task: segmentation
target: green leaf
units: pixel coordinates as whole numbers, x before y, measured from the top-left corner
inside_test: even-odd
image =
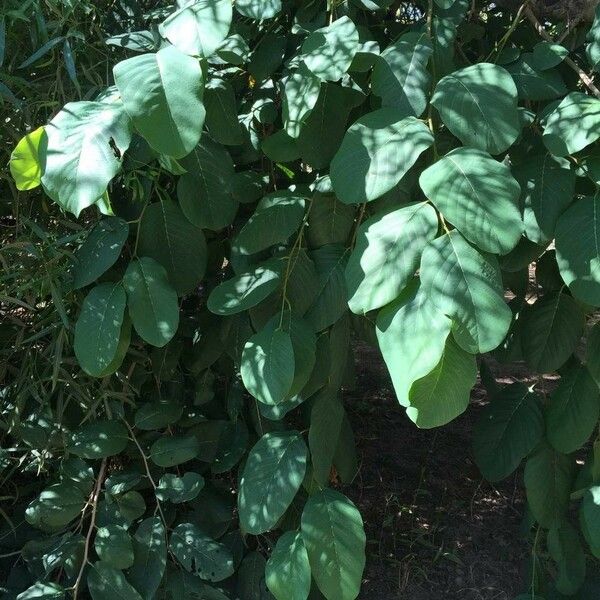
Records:
[[[325,81],[338,81],[348,70],[359,47],[359,34],[352,20],[347,16],[343,16],[327,26],[312,32],[303,43],[300,56],[308,69],[318,78]]]
[[[100,560],[107,565],[116,569],[125,569],[133,565],[134,559],[134,552],[131,538],[126,530],[116,525],[112,525],[104,527],[99,527],[96,532],[94,546]]]
[[[450,335],[446,340],[445,348],[439,363],[431,372],[424,377],[415,381],[411,387],[409,397],[410,405],[407,409],[407,415],[419,428],[430,428],[437,427],[447,424],[465,411],[468,407],[471,390],[475,384],[477,376],[477,364],[474,356],[466,352],[458,346]]]
[[[250,54],[250,50],[247,41],[239,34],[233,34],[226,38],[217,50],[217,54],[220,58],[229,63],[235,65],[242,65],[248,61]]]
[[[47,134],[43,126],[27,134],[20,140],[11,153],[9,165],[11,174],[18,190],[23,191],[34,189],[41,184],[41,180],[45,167],[47,148]]]
[[[297,193],[287,190],[270,193],[259,202],[254,213],[250,216],[234,240],[232,245],[246,254],[254,254],[277,243],[283,243],[299,228],[304,216],[305,204],[305,199]]]
[[[507,334],[513,315],[504,300],[499,266],[494,256],[480,253],[465,240],[458,232],[454,230],[436,239],[425,248],[422,256],[420,272],[423,291],[440,311],[455,321],[453,332],[456,340],[463,349],[473,353],[489,351],[497,347]]]
[[[199,454],[200,448],[200,441],[193,435],[174,435],[158,438],[152,445],[150,451],[150,459],[157,465],[161,467],[169,467],[178,465],[193,459]]]
[[[101,376],[114,359],[117,353],[125,311],[126,295],[121,283],[104,283],[97,286],[90,291],[83,302],[81,311],[75,326],[74,349],[78,361],[83,370],[91,376]]]
[[[203,278],[206,269],[207,257],[207,248],[204,233],[197,227],[188,221],[177,204],[167,198],[163,198],[160,202],[153,203],[144,210],[138,233],[138,255],[150,257],[163,266],[168,274],[169,280],[178,294],[182,295],[191,292]]]
[[[534,59],[532,53],[523,53],[517,62],[506,65],[506,69],[511,75],[517,87],[519,99],[528,100],[534,102],[552,100],[563,96],[568,93],[568,89],[559,71],[555,69],[549,69],[541,71],[536,68]]]
[[[409,407],[411,403],[409,393],[413,383],[429,374],[439,363],[442,358],[447,338],[450,332],[452,324],[451,320],[436,309],[431,301],[419,286],[419,282],[415,278],[401,293],[396,301],[383,308],[377,316],[376,329],[378,343],[392,380],[397,399],[402,406]]]
[[[131,141],[130,123],[121,103],[116,102],[112,103],[82,101],[68,103],[50,122],[45,128],[47,139],[46,164],[41,179],[44,190],[62,209],[72,213],[78,218],[81,211],[96,202],[106,192],[108,184],[121,168],[121,157],[127,149]]]
[[[277,600],[307,600],[310,592],[311,582],[311,570],[305,546],[300,532],[288,531],[280,537],[266,565],[265,574],[267,587]]]
[[[596,558],[600,557],[600,486],[593,486],[585,492],[581,505],[579,514],[582,532],[593,554]]]
[[[267,589],[265,579],[265,575],[266,559],[257,551],[252,551],[244,557],[237,574],[237,584],[236,588],[238,596],[237,597],[249,600],[273,600]]]
[[[353,503],[339,492],[329,489],[325,489],[310,497],[304,508],[301,520],[302,537],[307,551],[313,576],[320,590],[328,600],[353,600],[358,596],[365,563],[365,546],[366,540],[361,516]]]
[[[328,244],[337,244],[346,245],[353,227],[355,218],[355,206],[341,203],[333,194],[315,194],[308,215],[308,227],[305,232],[310,248],[316,248]]]
[[[169,16],[159,27],[159,33],[183,53],[194,56],[207,57],[211,56],[224,40],[228,34],[232,18],[232,3],[228,0],[195,0],[194,2],[185,4],[178,10]]]
[[[581,447],[586,443],[596,426],[600,412],[600,393],[598,387],[586,367],[580,366],[563,375],[558,386],[551,396],[546,411],[546,419],[547,439],[556,450],[565,454],[573,452]]]
[[[162,347],[168,343],[176,333],[179,322],[179,307],[176,293],[169,282],[165,268],[154,260],[145,256],[130,263],[122,281],[127,293],[129,314],[136,332],[148,343],[157,347]]]
[[[596,323],[589,332],[586,345],[586,365],[588,370],[598,386],[600,387],[600,323]]]
[[[52,485],[43,490],[29,505],[25,511],[25,520],[32,526],[45,530],[61,529],[80,515],[87,500],[78,486],[66,482]]]
[[[282,9],[282,5],[281,0],[263,0],[259,1],[255,0],[236,0],[235,6],[236,11],[242,15],[257,20],[271,19],[280,13]]]
[[[590,42],[586,47],[586,56],[593,70],[597,72],[599,70],[600,58],[600,10],[596,7],[594,20],[591,27],[588,31],[586,38],[586,40]]]
[[[90,284],[97,279],[115,264],[129,235],[129,226],[126,221],[116,217],[110,217],[102,220],[94,226],[79,249],[74,254],[76,260],[73,270],[73,288],[78,289]]]
[[[302,62],[299,69],[293,72],[285,79],[284,84],[282,100],[282,118],[285,130],[290,137],[294,138],[298,137],[307,119],[317,102],[320,90],[320,80],[309,71]]]
[[[559,293],[545,296],[538,300],[525,311],[522,325],[522,343],[523,355],[528,365],[537,372],[546,373],[556,370],[564,364],[576,348],[583,330],[584,322],[584,314],[574,299],[566,294]]]
[[[63,600],[65,596],[65,589],[61,586],[55,583],[51,583],[37,582],[16,596],[16,600]]]
[[[484,408],[473,432],[473,448],[475,461],[484,477],[489,481],[498,481],[508,477],[539,442],[544,432],[544,420],[541,412],[539,396],[528,389],[524,384],[516,383],[507,386],[500,390]]]
[[[296,140],[292,138],[283,130],[278,130],[264,139],[261,145],[261,150],[269,160],[279,163],[293,162],[300,158],[300,152]]]
[[[314,331],[320,331],[328,327],[337,321],[347,309],[347,291],[344,273],[348,256],[347,249],[340,245],[330,244],[319,248],[311,252],[311,257],[314,262],[318,276],[318,289],[315,301],[304,317],[312,324]]]
[[[161,502],[168,501],[177,504],[191,501],[198,495],[204,486],[204,478],[199,474],[192,472],[187,472],[181,477],[167,473],[161,477],[159,484],[156,490],[156,496]]]
[[[580,92],[570,92],[546,118],[543,137],[544,143],[550,152],[557,156],[565,156],[576,153],[596,141],[600,136],[600,100]]]
[[[317,395],[310,414],[309,444],[313,468],[313,477],[319,485],[324,486],[328,483],[345,414],[344,409],[338,397],[327,387]]]
[[[207,83],[204,93],[204,104],[206,111],[205,124],[212,139],[219,144],[232,145],[240,145],[243,141],[242,130],[237,117],[237,108],[235,94],[233,88],[229,82],[222,79],[213,78]]]
[[[127,429],[120,421],[114,420],[99,420],[82,425],[71,434],[67,449],[75,455],[85,459],[98,459],[120,454],[126,447],[129,441]]]
[[[556,254],[561,276],[575,297],[583,302],[596,306],[600,305],[600,192],[593,197],[585,197],[575,203],[565,211],[558,221],[556,228]]]
[[[569,50],[562,45],[546,41],[541,41],[534,46],[533,51],[533,58],[532,63],[535,68],[543,71],[544,70],[554,67],[561,63],[569,54]]]
[[[556,588],[561,594],[572,595],[579,590],[585,580],[586,566],[586,557],[577,532],[568,522],[564,522],[558,527],[552,529],[548,532],[547,543],[549,553],[558,566],[558,572],[555,582]]]
[[[500,154],[509,148],[515,141],[519,135],[521,127],[517,107],[518,96],[515,84],[509,73],[502,67],[488,63],[480,63],[459,70],[441,79],[436,86],[431,102],[436,108],[448,129],[466,145],[493,154]]]
[[[174,47],[166,47],[155,53],[148,53],[128,59],[117,64],[113,70],[116,85],[121,95],[125,108],[135,127],[156,151],[177,158],[183,157],[193,150],[200,138],[205,115],[205,111],[202,103],[203,77],[201,66],[197,60],[182,53]]]
[[[238,499],[238,506],[240,517],[240,523],[244,531],[257,535],[273,528],[284,514],[294,498],[304,478],[308,452],[301,435],[296,431],[267,433],[260,439],[250,452],[240,480]]]
[[[145,403],[136,411],[134,416],[135,426],[142,430],[150,430],[163,429],[179,420],[184,409],[178,403],[170,401],[155,401]]]
[[[251,271],[237,275],[225,281],[212,290],[207,302],[208,308],[212,313],[223,315],[229,315],[245,311],[261,302],[277,289],[280,283],[281,271],[281,263],[276,260],[271,260],[261,264]]]
[[[411,279],[418,267],[423,249],[437,235],[438,221],[436,212],[428,203],[419,202],[386,211],[382,214],[377,214],[364,222],[358,229],[355,247],[348,261],[345,272],[346,283],[348,290],[348,304],[353,313],[363,314],[386,305],[397,297]]]
[[[250,338],[246,343],[243,348],[240,370],[243,383],[247,390],[258,400],[266,404],[278,404],[288,398],[293,383],[295,366],[294,351],[290,334],[278,327],[278,323],[270,322],[267,326]]]
[[[554,238],[556,225],[560,216],[573,200],[576,176],[574,172],[549,154],[545,154],[526,158],[523,163],[514,168],[514,175],[521,187],[521,204],[526,237],[537,244],[545,243]]]
[[[459,148],[452,151],[424,171],[418,180],[424,193],[444,216],[449,221],[460,231],[463,236],[482,250],[492,253],[506,254],[516,246],[524,229],[518,205],[520,187],[512,176],[508,167],[480,150],[465,148]]]
[[[381,98],[382,106],[396,108],[402,116],[413,116],[418,117],[424,112],[427,105],[427,96],[430,85],[430,76],[427,70],[427,65],[433,50],[427,33],[410,32],[403,35],[393,44],[384,50],[374,64],[371,83],[373,94]]]
[[[571,457],[557,452],[544,443],[528,459],[525,466],[524,479],[528,504],[533,516],[542,527],[549,528],[558,527],[563,522],[568,507],[575,469],[574,462]]]
[[[129,580],[144,600],[153,600],[162,579],[166,564],[167,556],[166,538],[165,529],[160,517],[156,515],[141,522],[133,538],[134,556],[134,562],[127,575]]]
[[[177,195],[183,212],[190,222],[198,227],[217,231],[231,224],[237,211],[238,203],[234,198],[231,185],[234,175],[233,163],[229,154],[225,149],[205,136],[197,147],[181,163],[188,172],[179,179],[177,186]]]
[[[348,204],[356,204],[375,200],[393,188],[415,163],[421,153],[433,144],[433,136],[425,124],[413,117],[399,118],[398,110],[391,108],[384,108],[368,114],[357,120],[347,131],[340,148],[332,161],[330,174],[334,191],[341,201]]]
[[[216,582],[227,578],[234,573],[233,560],[231,554],[227,547],[222,544],[211,539],[195,525],[190,523],[181,523],[173,530],[170,541],[170,550],[185,569],[203,579]]]
[[[126,579],[122,571],[116,569],[102,562],[97,562],[91,566],[87,576],[87,584],[92,600],[143,600],[139,594]]]

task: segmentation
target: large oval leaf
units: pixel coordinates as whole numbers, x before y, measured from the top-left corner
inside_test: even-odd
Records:
[[[500,154],[509,148],[517,138],[521,128],[517,105],[518,97],[516,85],[509,73],[501,67],[490,63],[480,63],[456,71],[438,81],[431,102],[439,112],[443,121],[450,131],[466,145],[494,154]]]
[[[207,256],[207,248],[204,233],[186,219],[180,208],[171,200],[163,198],[161,202],[154,203],[147,207],[143,214],[138,233],[138,255],[147,256],[159,263],[165,268],[170,281],[177,292],[182,295],[192,291],[202,279],[206,270]]]
[[[17,144],[11,153],[9,165],[11,174],[18,190],[22,191],[34,189],[41,184],[41,180],[45,167],[47,148],[47,135],[44,127],[40,127],[35,130],[25,135]]]
[[[78,361],[83,370],[91,376],[101,376],[116,356],[119,344],[125,311],[126,297],[125,291],[121,283],[103,283],[92,289],[86,297],[82,305],[82,309],[75,326],[74,349]]]
[[[358,595],[365,563],[365,546],[366,540],[361,516],[352,502],[339,492],[329,489],[325,489],[310,497],[304,509],[301,520],[302,537],[306,547],[314,579],[327,600],[354,600]]]
[[[421,202],[390,210],[382,214],[376,214],[360,226],[356,238],[356,244],[346,266],[345,275],[348,292],[348,305],[354,313],[363,314],[386,305],[397,297],[413,276],[419,264],[423,248],[437,235],[438,221],[436,211],[427,203]]]
[[[465,240],[457,231],[453,230],[430,243],[423,252],[420,271],[423,291],[438,309],[455,321],[454,335],[461,348],[473,353],[490,351],[499,345],[508,331],[513,315],[504,300],[499,266],[494,256],[481,254]]]
[[[115,82],[123,100],[124,105],[136,128],[154,149],[163,154],[177,158],[187,155],[199,142],[205,115],[205,111],[202,103],[203,77],[201,66],[197,60],[182,53],[174,47],[166,47],[155,53],[149,53],[133,57],[119,63],[113,69]]]
[[[518,205],[520,187],[512,176],[508,167],[480,150],[465,148],[459,148],[452,151],[424,171],[418,180],[424,193],[444,216],[449,221],[470,241],[486,252],[506,254],[516,246],[524,230]]]
[[[282,117],[285,130],[290,137],[297,138],[305,122],[318,100],[320,88],[320,80],[302,64],[300,68],[289,75],[284,83],[282,103]]]
[[[123,278],[123,282],[128,298],[129,313],[134,327],[137,332],[145,341],[154,346],[161,347],[167,344],[176,333],[179,322],[179,307],[176,293],[169,282],[164,267],[151,258],[145,257],[131,262]]]
[[[281,12],[282,6],[281,0],[262,0],[258,2],[255,0],[236,0],[235,4],[235,8],[237,12],[244,16],[257,20],[271,19]]]
[[[82,210],[98,201],[105,192],[109,183],[121,168],[121,157],[127,149],[131,140],[131,135],[129,119],[120,102],[113,103],[83,101],[69,103],[46,125],[47,144],[46,167],[41,179],[45,192],[65,210],[78,217]]]
[[[168,17],[159,27],[160,34],[167,39],[183,53],[195,56],[207,57],[211,56],[228,35],[232,17],[232,3],[228,0],[198,0],[188,3]]]
[[[241,525],[244,531],[257,535],[273,528],[288,508],[301,485],[305,475],[308,451],[301,435],[297,432],[275,432],[265,434],[250,451],[240,482],[238,497],[238,506]]]
[[[142,600],[142,598],[126,579],[122,571],[114,568],[103,562],[97,562],[91,566],[87,576],[87,584],[92,600],[114,600],[117,598],[127,598],[127,600]]]
[[[126,447],[129,441],[127,429],[120,421],[112,420],[100,420],[83,425],[72,433],[67,447],[69,451],[82,458],[89,459],[95,459],[104,458],[121,453]]]
[[[413,165],[421,153],[433,144],[433,136],[425,124],[413,117],[401,118],[397,110],[390,108],[384,108],[363,116],[350,127],[345,135],[340,148],[332,161],[330,174],[334,191],[341,201],[348,204],[356,204],[374,200],[393,188]]]
[[[158,438],[152,445],[150,451],[150,459],[157,465],[161,467],[170,467],[178,465],[193,459],[197,456],[200,450],[200,443],[196,436],[192,435],[175,435]]]
[[[311,582],[311,570],[307,552],[300,532],[288,531],[280,537],[266,565],[265,573],[267,585],[270,591],[277,600],[307,600],[310,592]]]

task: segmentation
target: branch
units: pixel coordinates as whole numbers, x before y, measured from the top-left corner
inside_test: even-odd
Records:
[[[84,553],[81,567],[73,588],[73,600],[77,600],[78,591],[85,568],[88,560],[91,538],[95,524],[97,507],[100,490],[105,474],[107,464],[107,460],[105,457],[102,461],[98,477],[93,491],[91,496],[90,503],[92,507],[92,513],[89,528],[86,536],[84,548]]]
[[[596,97],[600,99],[600,89],[595,85],[590,76],[585,73],[570,57],[565,57],[564,62],[577,73],[580,79],[584,84],[592,93]],[[526,6],[525,11],[525,15],[541,37],[545,40],[551,43],[555,43],[553,38],[549,35],[530,8]]]

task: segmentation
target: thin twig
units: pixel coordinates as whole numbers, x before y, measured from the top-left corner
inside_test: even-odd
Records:
[[[88,562],[89,551],[92,534],[95,526],[96,514],[98,501],[100,490],[106,470],[107,460],[105,457],[102,461],[99,473],[91,498],[90,503],[92,507],[92,510],[90,522],[84,545],[84,552],[82,560],[82,564],[73,588],[73,600],[77,599],[78,592],[81,582],[84,570]]]
[[[584,84],[592,93],[595,96],[600,99],[600,90],[593,82],[589,75],[588,75],[569,57],[565,57],[564,62],[577,73],[580,79]],[[555,43],[553,38],[546,31],[535,15],[528,6],[525,10],[525,15],[541,37],[545,40],[551,43]]]

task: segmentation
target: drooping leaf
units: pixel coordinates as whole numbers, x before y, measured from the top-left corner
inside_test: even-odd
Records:
[[[285,80],[282,101],[282,117],[284,124],[285,130],[290,137],[297,138],[300,134],[301,130],[318,99],[320,88],[320,80],[314,75],[302,64],[299,69],[295,71]]]
[[[91,566],[90,570],[87,576],[87,584],[92,600],[113,600],[116,598],[126,598],[129,600],[142,600],[141,596],[131,585],[126,579],[123,572],[110,566],[103,562],[97,562]]]
[[[562,594],[571,595],[579,590],[585,579],[586,567],[586,558],[577,532],[567,521],[558,526],[553,528],[549,531],[547,540],[548,550],[552,558],[558,566],[558,573],[555,582],[557,590]]]
[[[500,66],[483,62],[458,70],[442,78],[438,83],[431,101],[438,111],[443,121],[450,131],[466,145],[495,155],[504,152],[516,141],[521,129],[517,107],[518,94],[515,84],[509,73]]]
[[[421,153],[433,143],[433,137],[430,131],[424,124],[413,117],[400,118],[397,110],[390,108],[383,108],[362,117],[351,126],[346,133],[340,148],[332,161],[330,174],[333,188],[338,198],[344,203],[356,204],[375,200],[393,188],[414,164]]]
[[[376,325],[377,340],[391,378],[398,401],[402,406],[410,407],[409,393],[413,383],[429,374],[439,363],[442,358],[447,338],[450,332],[452,323],[450,319],[437,310],[425,293],[421,289],[416,278],[406,287],[395,301],[381,310],[378,315]]]
[[[564,518],[568,507],[574,473],[574,462],[571,457],[557,452],[546,444],[542,444],[528,459],[525,466],[524,479],[528,503],[533,516],[541,526],[548,528],[559,527]]]
[[[348,292],[348,305],[355,314],[363,314],[383,306],[395,299],[406,286],[418,267],[423,249],[437,234],[438,224],[437,213],[428,203],[422,202],[410,204],[375,215],[360,225],[356,238],[356,244],[346,266],[345,275]]]
[[[214,230],[219,230],[231,224],[235,216],[239,203],[233,198],[232,183],[234,175],[233,163],[229,154],[225,149],[205,136],[200,143],[181,163],[188,172],[179,179],[177,186],[177,193],[182,211],[192,224],[200,228]]]
[[[63,600],[65,597],[65,590],[60,584],[52,583],[36,582],[25,590],[16,596],[16,600]]]
[[[556,156],[565,156],[576,153],[596,141],[600,136],[600,99],[585,94],[581,92],[570,92],[550,114],[545,121],[543,140],[549,151]]]
[[[176,333],[179,322],[179,307],[176,293],[167,278],[167,272],[162,265],[148,257],[142,257],[130,263],[124,276],[123,282],[127,295],[129,313],[134,327],[139,335],[148,343],[157,347],[162,347],[168,343]]]
[[[110,217],[100,221],[90,232],[81,246],[75,253],[75,264],[73,270],[73,288],[77,289],[89,285],[115,264],[120,255],[129,233],[129,227],[126,221],[116,217]]]
[[[228,0],[195,0],[194,2],[185,4],[166,19],[159,27],[159,32],[183,53],[194,56],[207,57],[211,56],[228,35],[232,17],[232,3]]]
[[[393,44],[386,48],[375,62],[372,77],[372,87],[373,93],[381,98],[383,106],[396,108],[404,116],[411,116],[419,117],[425,111],[430,82],[430,76],[427,70],[427,65],[433,50],[429,37],[426,33],[409,32],[403,35]]]
[[[309,444],[313,469],[313,477],[319,485],[324,486],[328,483],[345,414],[344,409],[338,396],[325,387],[316,397],[310,415]]]
[[[250,451],[240,482],[238,504],[241,525],[244,531],[257,535],[273,528],[288,508],[297,492],[304,478],[307,458],[307,448],[299,432],[289,432],[274,432],[265,434]]]
[[[226,546],[210,538],[193,523],[181,523],[175,527],[171,535],[169,547],[172,553],[187,571],[195,574],[205,580],[217,582],[229,577],[234,571],[231,553]]]
[[[300,532],[288,531],[280,537],[266,565],[265,573],[267,586],[277,600],[307,600],[310,592],[311,582],[311,570],[307,552]]]
[[[46,156],[47,150],[47,134],[43,126],[27,134],[20,140],[11,153],[9,165],[11,174],[18,190],[23,191],[34,189],[41,184],[41,179],[45,169]]]
[[[156,151],[175,158],[180,158],[190,153],[199,141],[205,116],[205,112],[202,102],[203,85],[204,81],[201,67],[198,61],[171,46],[163,48],[156,53],[149,53],[127,59],[117,64],[113,70],[116,85],[121,95],[125,108],[135,127]]]
[[[424,193],[444,216],[449,221],[459,230],[464,237],[484,251],[499,254],[506,254],[516,246],[524,230],[518,205],[520,187],[512,176],[508,167],[479,150],[467,148],[459,148],[452,151],[424,171],[418,180]]]
[[[480,253],[465,240],[455,229],[454,230],[429,243],[423,252],[420,271],[423,291],[440,312],[452,318],[455,322],[453,333],[459,345],[468,352],[487,352],[498,346],[508,331],[513,315],[504,300],[499,267],[495,256]]]
[[[600,393],[596,384],[586,367],[580,366],[565,374],[561,379],[559,385],[553,393],[547,406],[546,419],[547,438],[550,443],[557,451],[568,454],[583,446],[592,433],[596,426],[600,412]]]
[[[362,519],[354,504],[339,492],[329,489],[324,489],[310,497],[304,508],[301,521],[302,538],[306,547],[313,576],[320,590],[328,600],[353,600],[358,597],[365,561],[365,536]]]
[[[328,244],[346,244],[353,226],[355,217],[355,207],[341,203],[333,194],[316,194],[313,199],[308,218],[308,227],[305,232],[310,248],[316,248]]]
[[[597,485],[590,488],[585,492],[581,505],[579,514],[582,532],[594,556],[596,557],[600,556],[600,486]]]
[[[484,477],[490,481],[498,481],[505,478],[512,473],[539,442],[544,432],[544,422],[540,407],[540,398],[522,383],[508,385],[500,391],[483,410],[474,430],[473,441],[473,448],[475,460]]]
[[[120,421],[114,420],[99,420],[82,425],[71,434],[68,446],[68,450],[77,456],[87,459],[96,459],[108,457],[121,453],[127,445],[129,440],[127,429]]]
[[[580,300],[594,306],[600,306],[600,193],[592,197],[585,197],[579,200],[566,210],[558,220],[556,228],[556,254],[561,276],[575,297]]]
[[[301,57],[307,68],[318,78],[325,81],[337,81],[344,75],[349,68],[359,47],[359,34],[352,20],[347,16],[343,16],[326,27],[314,31],[307,37],[302,46]]]
[[[121,168],[121,158],[131,142],[130,121],[121,103],[81,101],[68,103],[50,122],[45,128],[47,139],[46,164],[41,179],[44,190],[62,209],[72,213],[78,218],[81,211],[96,202],[106,191],[108,184]]]
[[[244,346],[240,368],[242,380],[247,390],[258,400],[266,404],[278,404],[287,399],[293,383],[295,366],[294,351],[290,334],[278,327],[278,323],[270,322],[267,326],[250,338]]]
[[[198,454],[200,450],[200,443],[196,436],[192,435],[174,435],[158,438],[152,445],[150,451],[150,459],[157,465],[161,467],[168,467],[175,466],[194,459]]]
[[[166,198],[160,202],[154,203],[145,209],[139,228],[138,237],[138,255],[152,258],[163,266],[167,273],[169,280],[178,294],[182,295],[191,292],[203,278],[206,269],[207,257],[207,250],[205,236],[201,229],[190,223],[176,203]]]
[[[584,314],[573,298],[563,293],[558,293],[545,296],[534,303],[524,314],[522,343],[523,355],[529,366],[538,372],[545,373],[554,371],[564,364],[575,349],[579,341],[584,326]]]
[[[237,117],[237,108],[234,90],[231,84],[223,79],[213,78],[207,83],[204,93],[204,104],[206,111],[205,124],[213,140],[219,144],[232,145],[240,145],[243,141],[242,129]]]
[[[298,230],[304,216],[305,201],[303,197],[291,191],[286,191],[270,193],[259,202],[255,211],[249,218],[233,241],[234,246],[246,254],[253,254],[269,247],[277,243],[285,242],[292,234]]]
[[[446,340],[445,348],[439,363],[430,373],[414,382],[410,389],[409,399],[410,405],[407,409],[407,415],[418,427],[425,428],[439,427],[448,423],[465,411],[469,403],[471,389],[475,384],[477,376],[477,366],[475,357],[458,346],[453,337],[449,336]]]
[[[125,529],[115,525],[101,527],[97,529],[94,541],[94,547],[98,555],[99,559],[109,566],[118,569],[125,569],[133,565],[134,559],[134,552],[131,538]]]

